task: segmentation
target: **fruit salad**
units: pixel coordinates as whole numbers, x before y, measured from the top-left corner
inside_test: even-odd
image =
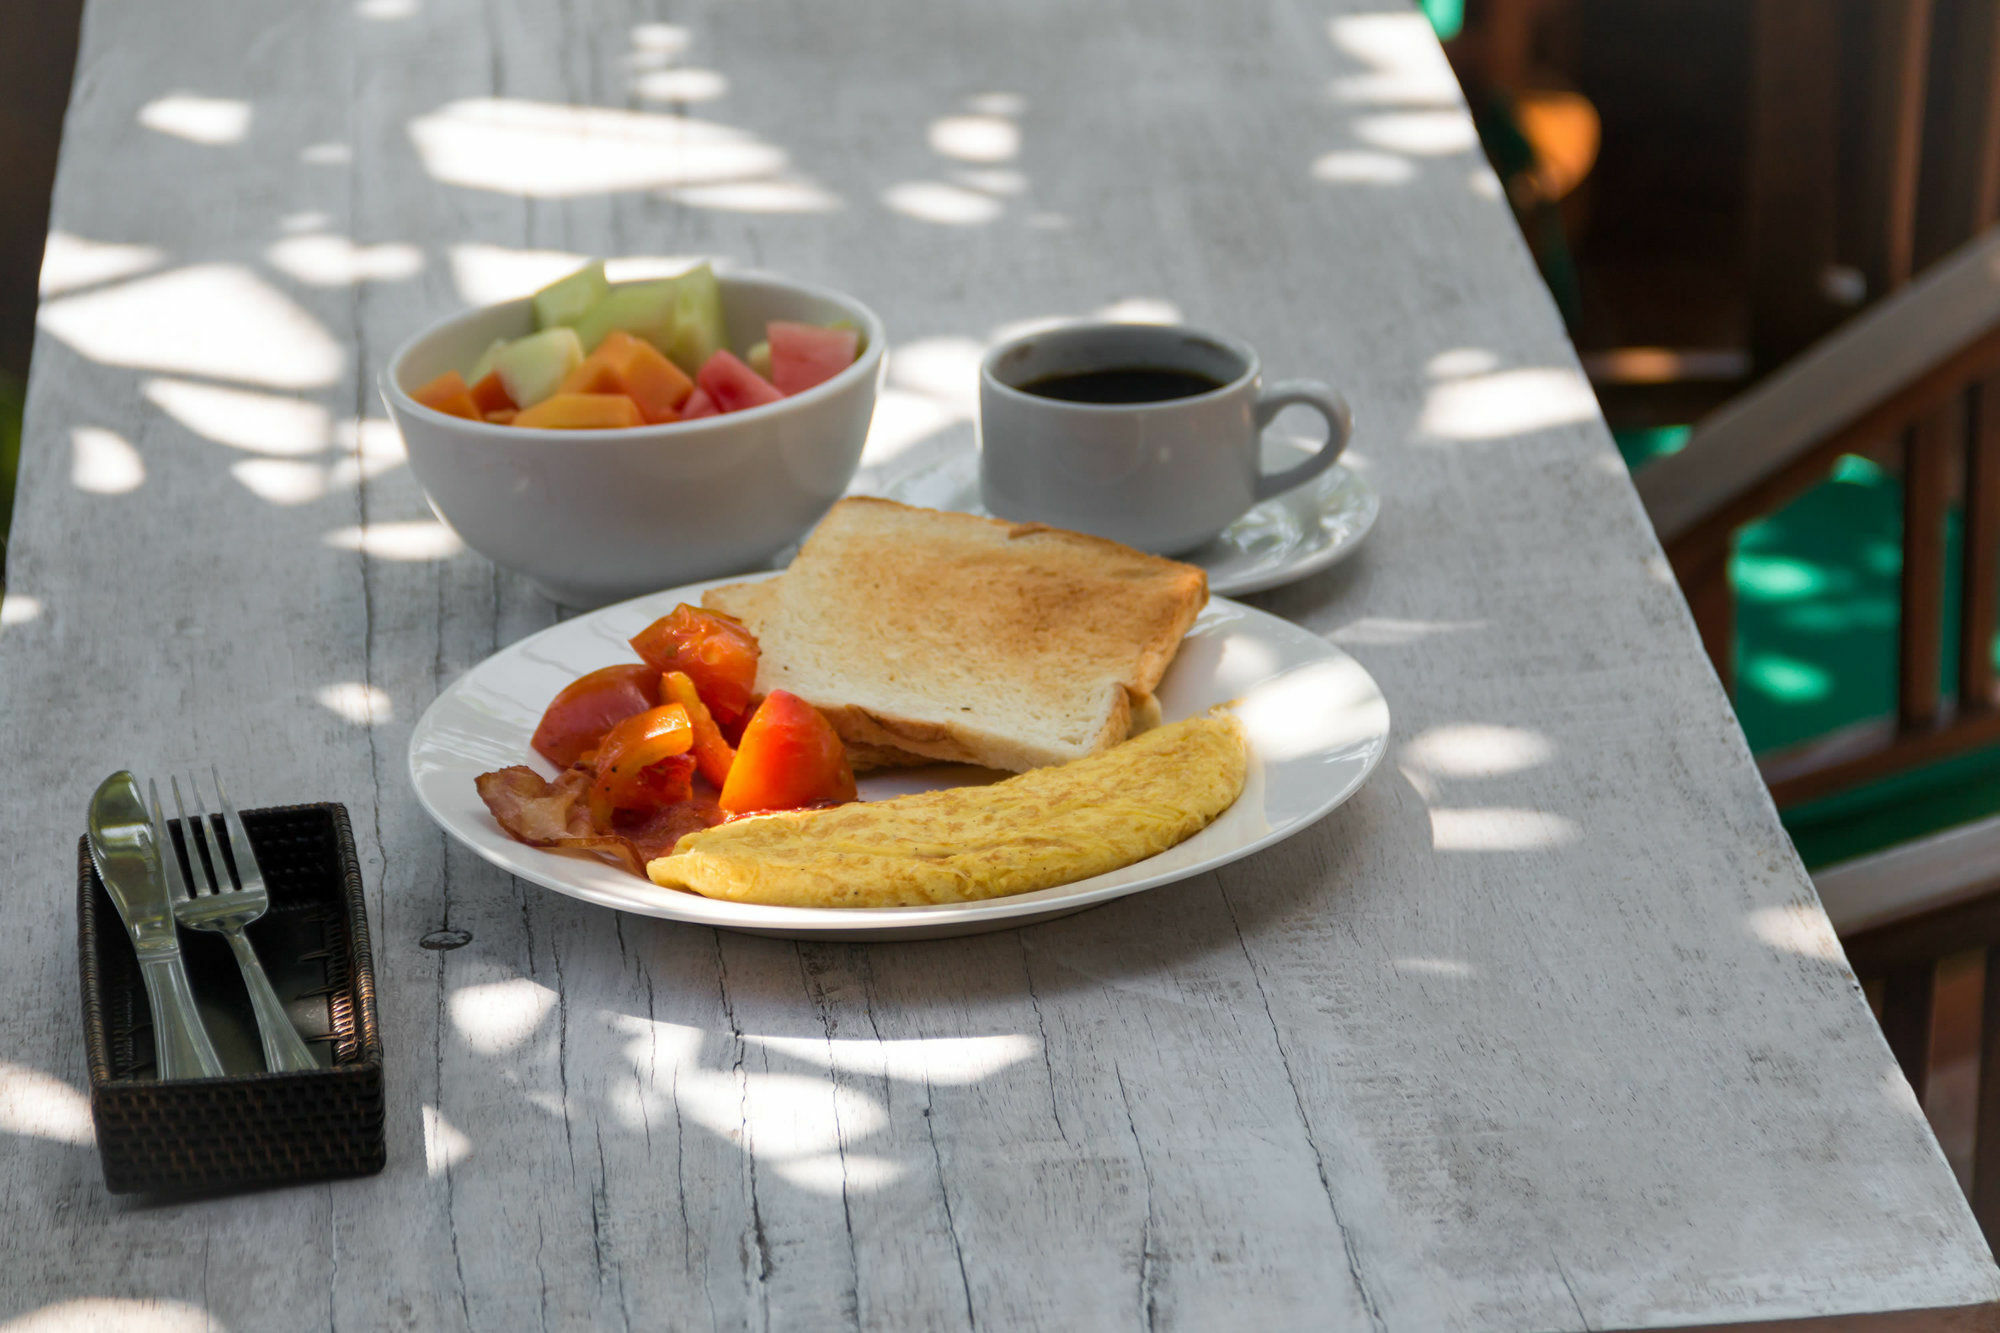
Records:
[[[536,330],[517,339],[496,341],[465,373],[450,370],[411,393],[417,403],[446,414],[494,424],[547,429],[608,429],[675,423],[755,408],[813,388],[852,364],[862,350],[859,330],[846,320],[823,327],[799,322],[770,321],[763,340],[738,355],[728,347],[719,284],[708,263],[675,278],[611,287],[597,261],[536,292],[532,300]]]

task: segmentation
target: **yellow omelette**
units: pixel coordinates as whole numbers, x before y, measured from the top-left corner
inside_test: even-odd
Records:
[[[1236,800],[1245,782],[1248,757],[1242,726],[1233,717],[1206,715],[1153,729],[1091,757],[1016,775],[990,785],[956,788],[820,810],[763,815],[688,834],[669,856],[650,861],[647,874],[658,885],[739,902],[802,907],[889,907],[973,901],[1043,889],[1115,870],[1170,848],[1202,829]]]

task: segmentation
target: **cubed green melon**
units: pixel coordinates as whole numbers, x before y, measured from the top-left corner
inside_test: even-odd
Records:
[[[493,341],[465,377],[469,384],[477,384],[491,372],[498,354],[508,345],[508,339],[500,338]]]
[[[525,336],[507,345],[496,355],[493,366],[509,396],[519,408],[526,409],[551,396],[570,372],[583,360],[585,354],[575,329],[559,326]]]
[[[594,262],[534,293],[532,303],[538,330],[574,324],[592,307],[604,298],[609,290],[602,262]]]
[[[745,361],[757,374],[767,379],[771,377],[771,346],[767,339],[753,345],[745,355]]]
[[[620,287],[610,292],[591,306],[574,325],[586,351],[594,351],[609,333],[621,330],[643,338],[664,352],[672,339],[675,324],[676,280],[668,279]]]
[[[727,344],[727,334],[722,313],[719,285],[710,264],[704,263],[671,281],[675,288],[675,320],[670,344],[659,344],[664,352],[691,376],[697,375],[713,353]]]

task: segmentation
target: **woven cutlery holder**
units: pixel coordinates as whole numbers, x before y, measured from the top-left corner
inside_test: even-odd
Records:
[[[384,1103],[373,969],[358,862],[345,806],[324,803],[244,811],[242,818],[269,888],[270,908],[247,932],[298,1031],[326,1066],[309,1072],[264,1073],[254,1016],[233,956],[221,934],[182,930],[183,959],[203,1017],[227,1073],[220,1078],[162,1082],[155,1078],[151,1018],[133,947],[90,859],[86,840],[79,843],[78,921],[82,997],[93,1119],[107,1189],[116,1194],[209,1192],[375,1173],[385,1165]]]

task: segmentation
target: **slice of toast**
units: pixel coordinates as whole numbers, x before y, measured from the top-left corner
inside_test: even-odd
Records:
[[[869,755],[896,752],[926,761],[963,762],[1018,771],[1094,754],[1158,718],[1152,693],[1207,597],[1202,570],[1082,534],[854,497],[834,506],[781,579],[712,589],[703,604],[743,618],[764,645],[758,690],[787,689],[818,706],[843,738]]]
[[[761,641],[769,618],[778,601],[783,574],[772,578],[721,586],[702,594],[704,607],[724,613],[744,623]],[[936,758],[887,745],[848,739],[846,744],[851,765],[856,772],[894,768],[921,767],[941,762]],[[1162,716],[1157,698],[1149,690],[1134,701],[1127,736],[1136,735],[1161,724]]]

